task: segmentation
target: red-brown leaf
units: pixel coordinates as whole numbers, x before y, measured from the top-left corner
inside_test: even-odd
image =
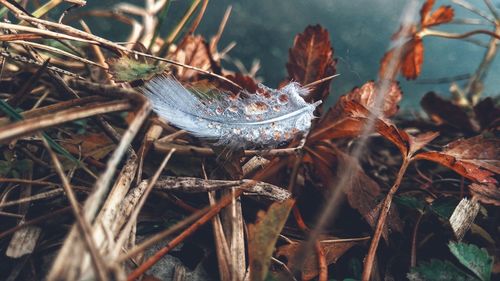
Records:
[[[441,24],[449,22],[453,19],[454,15],[454,10],[449,6],[441,6],[435,11],[431,14],[432,7],[434,4],[435,0],[427,0],[422,7],[420,14],[421,14],[421,24],[422,28],[424,28]]]
[[[234,74],[226,75],[225,77],[234,82],[240,86],[245,90],[250,93],[256,93],[258,88],[257,82],[251,77],[240,73],[236,73]],[[233,85],[219,79],[218,80],[218,81],[220,88],[231,92],[235,94],[238,94],[241,90]]]
[[[356,101],[345,98],[341,98],[336,106],[330,109],[325,116],[312,132],[308,142],[312,143],[323,140],[346,137],[353,137],[358,135],[362,132],[363,128],[367,123],[371,114],[370,111]],[[377,118],[374,124],[375,130],[385,138],[396,145],[403,155],[407,155],[409,150],[409,135],[404,131],[399,129],[388,120]]]
[[[420,9],[421,24],[424,25],[425,20],[429,17],[431,10],[435,3],[435,0],[427,0],[422,6],[421,11]]]
[[[490,204],[498,206],[500,206],[500,189],[496,185],[491,183],[487,184],[482,184],[472,183],[469,187],[470,190],[474,197],[479,201],[485,204]]]
[[[171,58],[181,63],[199,68],[206,70],[214,71],[217,66],[210,53],[209,48],[207,43],[203,37],[199,35],[189,35],[184,39],[175,52]],[[198,76],[200,72],[182,67],[177,67],[177,73],[176,77],[184,81],[190,80],[194,77]]]
[[[335,68],[336,62],[333,58],[333,49],[330,40],[328,31],[319,25],[308,26],[304,31],[295,37],[293,46],[289,51],[289,59],[286,66],[290,80],[296,81],[304,85],[311,83],[318,80],[335,74]],[[316,87],[306,98],[308,102],[320,100],[324,100],[328,94],[330,82],[324,82]]]
[[[407,79],[412,80],[417,78],[420,74],[424,56],[424,46],[421,38],[414,38],[408,43],[405,49],[402,61],[401,70],[402,75]]]
[[[438,152],[434,151],[421,153],[416,155],[416,159],[423,159],[436,162],[453,170],[466,178],[482,183],[496,183],[496,179],[492,178],[493,173],[500,173],[500,140],[496,138],[487,138],[480,135],[467,139],[461,139],[453,142],[446,146],[442,152]]]
[[[321,241],[320,244],[322,249],[325,256],[326,261],[327,265],[335,263],[342,255],[359,242],[355,242],[351,241],[347,242],[335,241],[332,238],[327,241]],[[288,260],[287,265],[290,268],[294,268],[293,260],[295,260],[297,254],[301,251],[302,243],[298,243],[287,244],[279,247],[276,252],[277,257],[284,257]],[[318,265],[318,260],[313,251],[310,257],[307,257],[304,264],[302,268],[302,280],[311,280],[319,274]]]
[[[413,154],[424,147],[426,145],[437,137],[440,134],[437,132],[426,132],[428,133],[423,133],[416,136],[408,135],[409,137],[410,154]]]
[[[416,78],[420,75],[423,61],[424,52],[424,48],[423,43],[421,38],[417,37],[413,37],[403,46],[402,55],[398,60],[397,67],[400,71],[403,76],[408,80],[412,80]],[[384,77],[386,71],[390,61],[394,55],[394,48],[385,53],[381,61],[380,65],[379,76]]]
[[[380,83],[376,83],[372,81],[369,81],[359,88],[358,87],[354,88],[351,92],[346,95],[342,96],[341,99],[350,100],[356,101],[367,109],[373,112],[375,104],[375,100],[378,94],[380,94],[378,90]],[[384,95],[384,99],[382,103],[382,108],[381,112],[383,117],[388,118],[394,116],[398,111],[399,107],[399,103],[402,98],[402,91],[397,82],[391,82],[390,86],[388,90]]]

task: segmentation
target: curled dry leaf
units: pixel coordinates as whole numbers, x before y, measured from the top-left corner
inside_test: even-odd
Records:
[[[433,121],[439,125],[443,124],[447,124],[456,128],[461,129],[467,131],[474,131],[475,129],[470,119],[465,111],[459,106],[453,103],[452,101],[444,99],[433,92],[429,92],[422,98],[421,103],[422,107]]]
[[[497,185],[490,183],[486,184],[482,184],[472,183],[469,187],[470,190],[473,196],[479,201],[485,204],[490,204],[498,206],[500,206],[500,189]]]
[[[415,156],[416,159],[422,159],[432,161],[438,163],[451,169],[468,179],[482,183],[496,183],[496,180],[492,177],[494,173],[500,174],[500,139],[493,137],[487,137],[480,135],[467,139],[460,139],[451,143],[444,147],[443,151],[439,152],[433,151],[420,153]]]
[[[280,233],[288,217],[290,211],[295,202],[293,199],[289,199],[281,203],[273,203],[267,212],[259,211],[258,216],[257,223],[249,225],[248,230],[249,269],[251,281],[260,281],[265,280],[271,260],[272,254],[275,248],[275,244]]]
[[[305,85],[329,76],[334,75],[336,71],[335,67],[336,61],[333,57],[334,52],[331,44],[329,32],[318,24],[314,26],[309,26],[301,33],[295,36],[293,46],[289,51],[289,59],[286,65],[289,75],[288,79],[299,83]],[[328,81],[316,86],[304,99],[308,102],[322,100],[326,98],[329,92],[329,87],[330,81]]]
[[[454,16],[454,10],[449,6],[441,6],[432,13],[431,12],[432,8],[435,3],[435,0],[427,0],[423,5],[420,12],[421,18],[421,24],[422,28],[424,28],[442,24],[450,22]]]
[[[351,241],[336,241],[333,239],[323,241],[319,241],[325,257],[327,265],[335,263],[342,255],[359,242]],[[279,257],[283,257],[287,259],[287,266],[290,268],[295,268],[292,262],[296,259],[296,255],[299,254],[302,248],[302,243],[298,242],[284,245],[279,247],[276,252],[275,256]],[[314,251],[311,251],[311,256],[306,258],[302,270],[302,280],[311,280],[319,274],[318,260]]]
[[[367,109],[373,111],[375,106],[375,102],[377,95],[381,93],[378,91],[380,83],[371,81],[369,81],[359,88],[357,87],[350,92],[346,95],[342,96],[341,99],[350,100],[356,101]],[[398,112],[399,108],[399,103],[401,100],[403,94],[399,85],[397,82],[391,82],[388,91],[384,95],[384,99],[382,105],[383,106],[381,111],[382,117],[389,118],[393,116]]]

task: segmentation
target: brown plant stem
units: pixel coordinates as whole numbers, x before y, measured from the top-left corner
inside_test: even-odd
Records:
[[[397,191],[400,185],[404,175],[411,161],[411,157],[404,157],[403,162],[398,173],[395,181],[393,185],[386,196],[381,209],[374,234],[372,239],[368,253],[365,259],[363,271],[361,281],[369,281],[371,276],[378,246],[391,205],[393,197]]]
[[[413,230],[412,235],[411,254],[410,267],[415,267],[417,263],[417,239],[420,223],[424,215],[423,211],[422,213],[419,213],[418,217]]]

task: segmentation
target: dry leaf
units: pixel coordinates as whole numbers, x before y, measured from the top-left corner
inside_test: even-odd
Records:
[[[273,252],[275,248],[275,244],[280,233],[288,217],[290,211],[295,202],[293,199],[289,199],[281,203],[273,203],[267,212],[260,211],[258,214],[258,219],[256,223],[248,226],[248,241],[249,261],[250,281],[263,281],[267,275]]]
[[[454,15],[454,10],[449,6],[440,6],[437,10],[432,13],[430,13],[435,2],[435,0],[427,0],[422,7],[420,12],[421,18],[421,24],[422,28],[438,25],[449,22],[453,19]]]
[[[494,173],[500,174],[500,140],[493,137],[490,138],[480,135],[467,139],[460,139],[445,146],[442,152],[433,151],[420,153],[415,156],[416,159],[423,159],[436,162],[453,170],[466,178],[482,183],[496,183],[496,180],[492,177]]]
[[[459,106],[454,104],[450,101],[442,98],[433,92],[429,92],[422,98],[421,103],[422,108],[424,109],[432,120],[438,124],[448,124],[456,128],[468,131],[474,131],[473,126],[466,112]]]
[[[205,40],[201,35],[188,35],[179,45],[171,58],[172,59],[178,62],[205,70],[209,70],[214,72],[218,72],[219,67],[213,59],[212,55],[209,50],[209,46]],[[200,72],[182,67],[177,67],[177,78],[182,81],[186,81],[198,76]]]
[[[449,6],[440,6],[435,12],[431,13],[435,0],[427,0],[422,7],[420,13],[421,17],[420,26],[414,25],[410,27],[410,40],[404,44],[402,48],[401,58],[396,58],[398,62],[398,67],[401,73],[406,79],[411,80],[415,79],[420,75],[424,56],[424,47],[420,33],[423,29],[449,22],[454,18],[454,10]],[[385,53],[381,61],[379,73],[383,77],[389,63],[394,55],[394,48]],[[392,36],[393,40],[402,39],[401,36],[402,28],[401,28]]]
[[[375,229],[379,211],[379,198],[381,194],[381,190],[378,184],[366,174],[358,164],[354,163],[351,157],[338,149],[333,145],[322,142],[310,148],[307,158],[303,159],[305,163],[310,163],[313,165],[315,178],[322,183],[325,188],[337,188],[336,181],[339,177],[339,173],[345,173],[348,166],[352,168],[350,178],[343,190],[347,198],[347,201],[351,207],[357,210],[373,229]],[[388,218],[388,222],[384,228],[384,237],[387,241],[389,229],[400,231],[402,230],[402,224],[394,207],[390,207],[393,215]]]
[[[423,133],[416,136],[413,136],[408,134],[409,138],[410,154],[413,154],[412,155],[416,152],[421,149],[430,142],[436,138],[439,134],[438,132],[426,132],[428,133]]]
[[[500,206],[500,188],[499,188],[494,184],[490,183],[486,184],[482,184],[472,183],[472,184],[468,186],[473,196],[479,201],[485,204],[490,204],[498,206]]]
[[[74,135],[68,140],[62,143],[63,147],[73,154],[79,155],[80,154],[84,157],[91,157],[95,159],[95,160],[99,160],[105,157],[114,150],[116,146],[114,142],[107,137],[104,133],[91,133],[93,134],[81,135]]]
[[[302,86],[332,75],[336,72],[335,66],[337,61],[333,59],[333,49],[330,40],[328,31],[319,25],[309,26],[301,33],[295,36],[293,46],[289,51],[289,58],[286,67],[288,71],[288,80],[299,82]],[[324,100],[328,94],[330,81],[317,85],[316,89],[312,90],[305,99],[307,102]]]
[[[373,110],[375,105],[375,101],[378,94],[380,94],[377,89],[379,84],[372,81],[369,81],[359,88],[354,88],[351,92],[346,95],[342,96],[341,99],[351,100],[356,101],[367,109],[369,110]],[[383,117],[389,118],[395,115],[398,111],[400,102],[403,94],[397,82],[391,82],[388,91],[384,95],[384,99],[382,105],[382,110]]]
[[[326,260],[327,265],[335,263],[342,255],[359,242],[352,242],[354,241],[346,242],[334,241],[335,238],[324,241],[321,241],[320,244]],[[287,266],[290,268],[294,268],[293,262],[296,258],[296,254],[300,253],[302,247],[302,243],[297,242],[290,244],[284,245],[278,248],[276,252],[275,256],[280,257],[285,257],[287,261]],[[311,250],[311,255],[305,259],[304,264],[302,268],[302,276],[303,280],[311,280],[319,274],[318,260],[315,252]]]

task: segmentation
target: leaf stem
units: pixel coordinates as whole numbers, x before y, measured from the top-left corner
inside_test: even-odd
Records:
[[[379,242],[383,232],[384,227],[391,205],[393,197],[397,191],[402,181],[402,179],[412,159],[411,157],[405,156],[405,157],[398,173],[395,181],[393,185],[389,191],[383,203],[379,216],[376,228],[370,246],[368,253],[365,259],[363,272],[361,280],[366,281],[370,280],[371,275]]]

